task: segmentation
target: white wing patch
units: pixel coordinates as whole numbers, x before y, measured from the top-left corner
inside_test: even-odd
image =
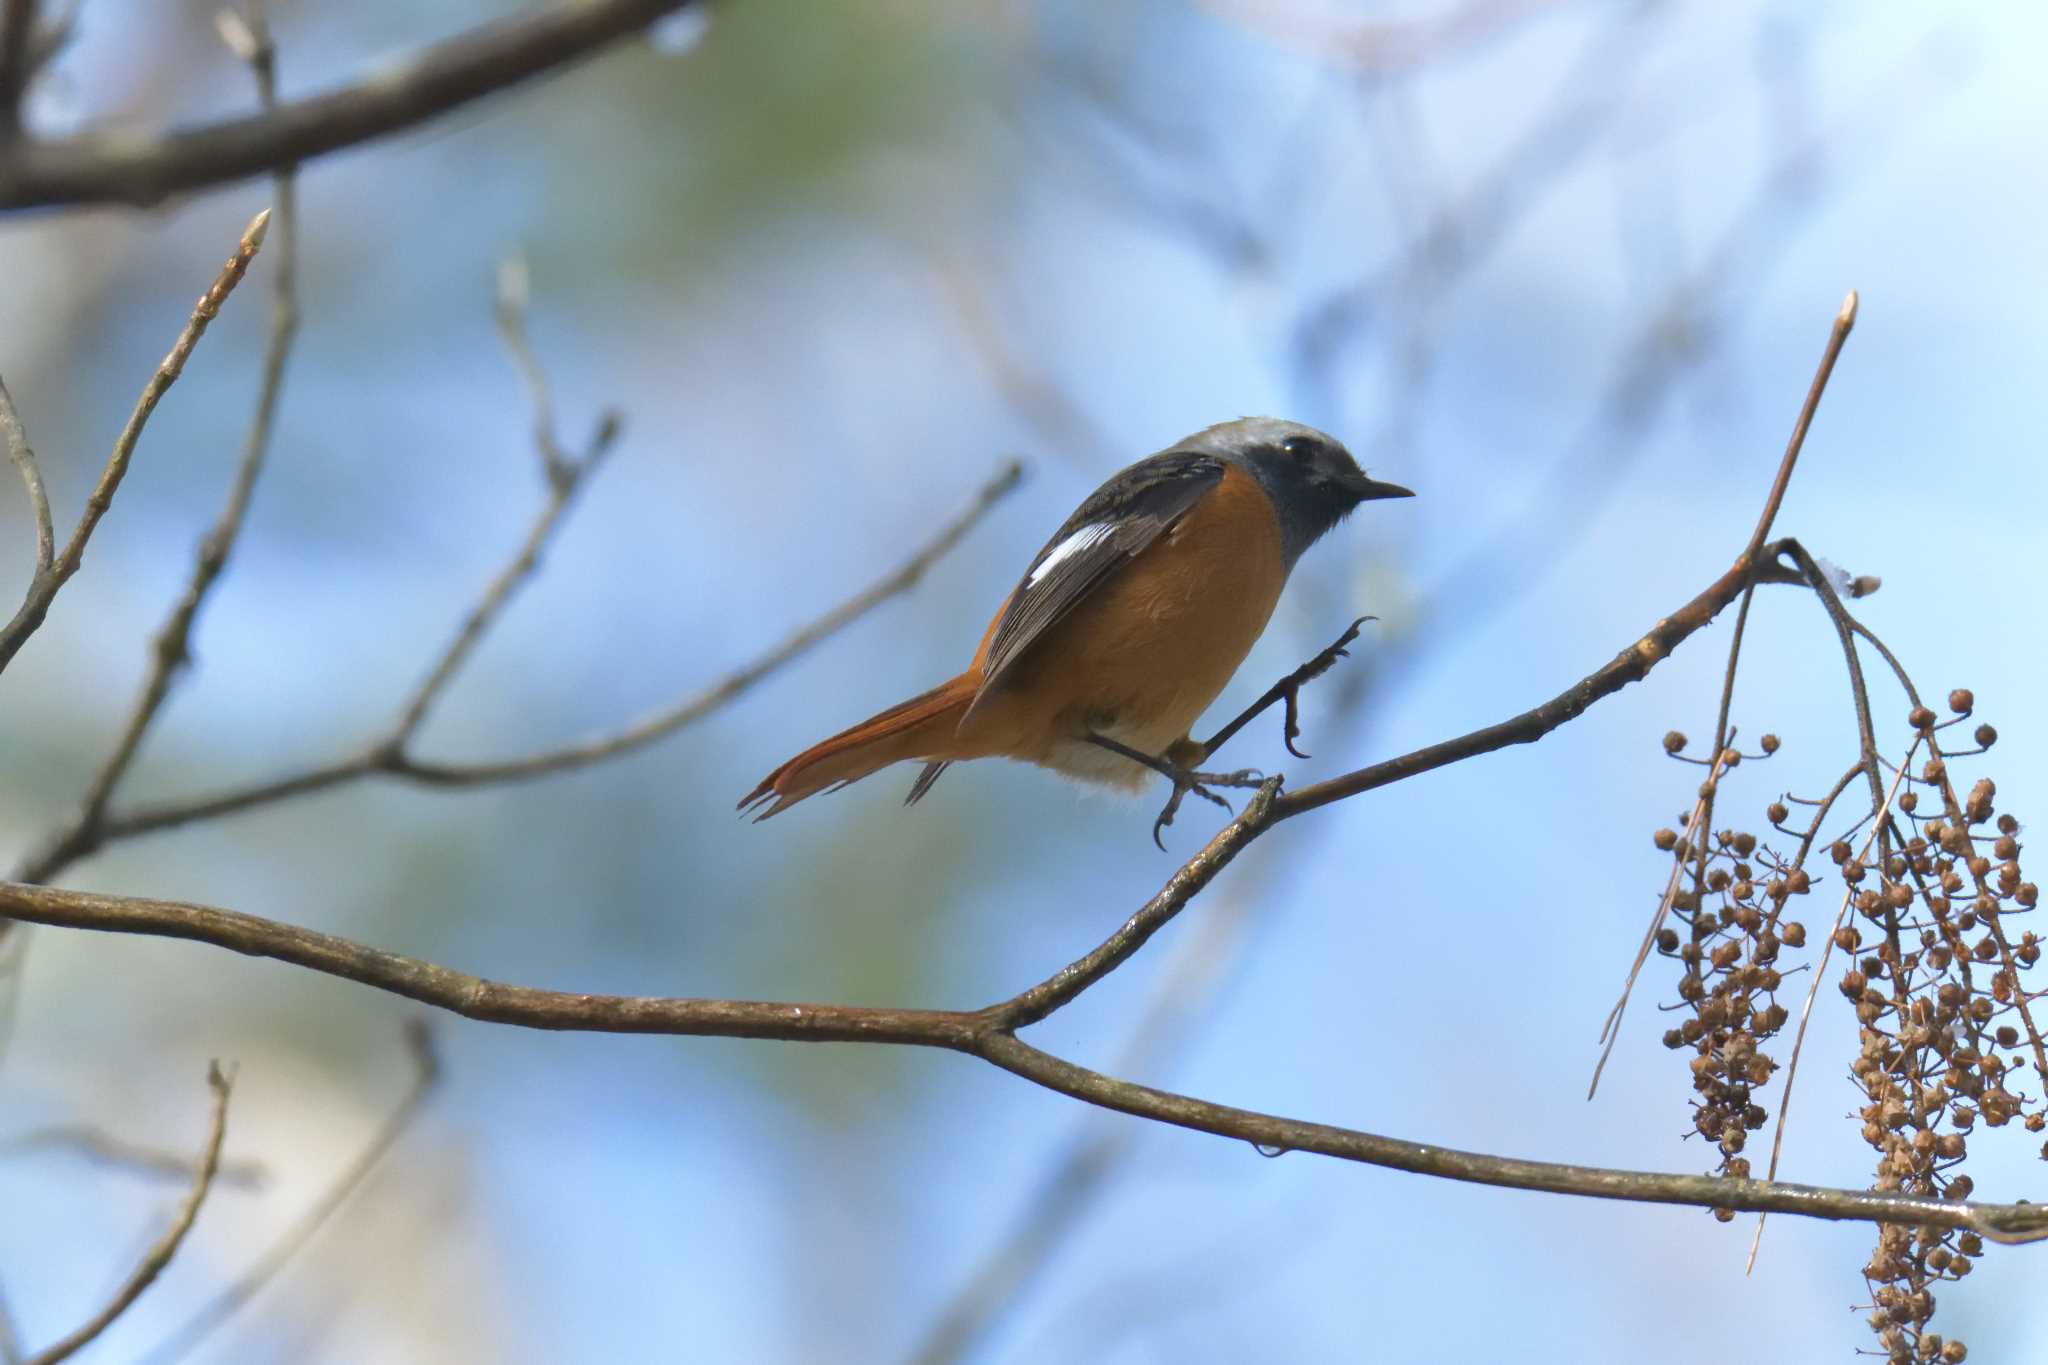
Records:
[[[1056,545],[1031,572],[1026,581],[1027,588],[1036,584],[1062,562],[1082,552],[1112,533],[1116,527],[1111,523],[1098,523],[1081,528]]]

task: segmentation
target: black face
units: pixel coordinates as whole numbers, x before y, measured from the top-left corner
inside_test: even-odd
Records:
[[[1281,463],[1290,477],[1319,499],[1342,504],[1342,511],[1348,511],[1359,502],[1381,498],[1413,496],[1411,491],[1399,486],[1370,479],[1341,445],[1309,435],[1293,435],[1280,442]]]
[[[1408,489],[1370,479],[1340,443],[1301,432],[1254,451],[1251,462],[1260,469],[1277,505],[1290,564],[1311,544],[1334,527],[1359,504],[1371,499],[1412,496]]]

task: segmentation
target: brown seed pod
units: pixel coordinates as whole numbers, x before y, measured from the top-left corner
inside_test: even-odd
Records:
[[[1968,714],[1974,709],[1974,693],[1968,688],[1958,688],[1951,691],[1948,698],[1948,704],[1951,710],[1958,714]]]
[[[1930,730],[1938,719],[1932,710],[1923,705],[1914,707],[1909,713],[1907,723],[1913,730],[1924,732]]]
[[[1676,754],[1684,750],[1688,742],[1687,737],[1681,732],[1674,729],[1666,733],[1662,741],[1662,746],[1667,754]]]

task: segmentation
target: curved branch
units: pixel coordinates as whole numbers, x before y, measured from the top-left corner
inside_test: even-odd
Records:
[[[1999,1241],[2048,1240],[2048,1204],[1987,1205],[1877,1192],[1584,1167],[1480,1154],[1245,1110],[1146,1087],[1088,1070],[1019,1041],[1005,1024],[999,1006],[978,1013],[682,998],[585,995],[508,985],[256,916],[199,905],[111,896],[0,882],[0,914],[46,925],[184,938],[303,966],[489,1022],[544,1029],[898,1044],[967,1052],[1048,1089],[1109,1109],[1277,1149],[1305,1151],[1419,1174],[1550,1193],[1841,1219],[1968,1228]]]
[[[1240,1109],[1124,1081],[1070,1063],[1005,1033],[986,1038],[978,1053],[997,1066],[1055,1091],[1104,1108],[1256,1144],[1264,1153],[1310,1152],[1368,1165],[1472,1183],[1605,1199],[1792,1214],[1827,1219],[1967,1228],[1994,1240],[2016,1243],[2048,1239],[2048,1206],[2026,1203],[1995,1205],[1945,1201],[1928,1197],[1696,1175],[1653,1173],[1519,1159],[1464,1151]]]
[[[111,202],[147,207],[175,194],[267,173],[424,123],[465,104],[567,65],[688,6],[693,0],[585,0],[487,24],[432,46],[353,85],[282,105],[273,111],[150,136],[96,132],[59,140],[18,139],[0,150],[0,209]]]
[[[890,1042],[971,1049],[979,1026],[974,1015],[965,1012],[666,997],[599,995],[555,991],[500,983],[335,936],[234,911],[180,902],[112,896],[0,881],[0,916],[47,925],[185,939],[275,960],[355,982],[480,1021],[547,1030],[800,1040]]]

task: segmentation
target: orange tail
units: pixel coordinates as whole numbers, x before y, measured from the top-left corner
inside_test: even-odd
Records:
[[[942,767],[952,748],[955,730],[977,692],[975,679],[963,674],[925,693],[886,710],[802,752],[776,769],[738,804],[743,812],[773,799],[755,818],[764,820],[822,790],[853,783],[892,763],[923,757]],[[928,771],[913,790],[913,800],[927,789],[936,773]]]

